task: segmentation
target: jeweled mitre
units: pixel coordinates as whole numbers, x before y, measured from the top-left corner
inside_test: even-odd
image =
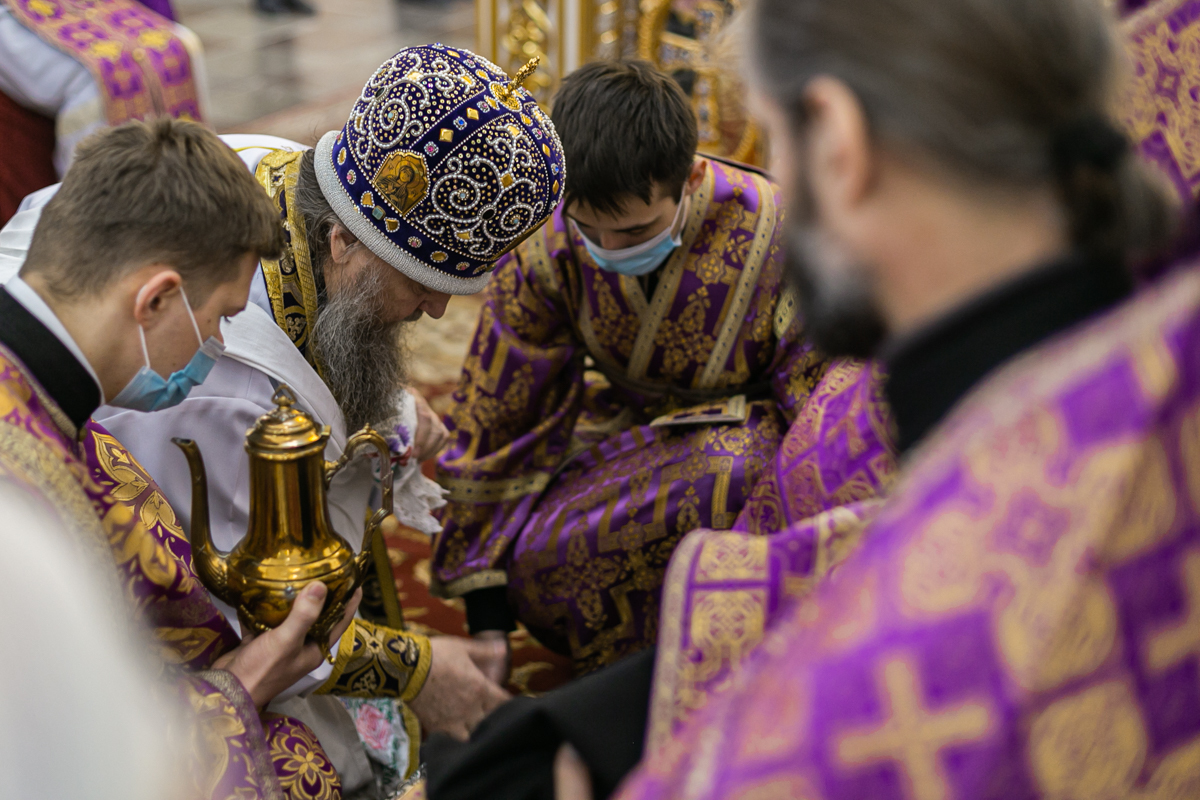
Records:
[[[566,162],[555,128],[532,96],[494,64],[463,49],[433,44],[406,48],[384,63],[367,82],[343,130],[328,132],[316,146],[316,170],[321,190],[342,222],[381,259],[428,288],[453,294],[471,294],[484,289],[497,259],[542,225],[562,199]]]

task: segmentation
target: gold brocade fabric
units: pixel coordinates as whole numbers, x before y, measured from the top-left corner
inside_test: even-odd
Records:
[[[761,642],[773,619],[789,600],[806,597],[826,580],[834,569],[858,548],[867,525],[884,503],[878,497],[832,508],[777,533],[760,535],[738,531],[698,530],[684,538],[671,561],[664,580],[661,622],[648,728],[648,747],[661,747],[691,714],[705,706],[712,694],[728,684],[743,658]]]
[[[1118,104],[1118,116],[1143,158],[1151,163],[1167,177],[1185,203],[1191,201],[1200,187],[1200,78],[1200,3],[1196,0],[1156,0],[1122,22],[1121,30],[1132,69]]]
[[[261,264],[275,321],[318,374],[324,378],[323,366],[310,344],[310,333],[318,313],[318,287],[308,248],[306,227],[303,216],[295,207],[294,201],[300,163],[305,151],[290,151],[276,150],[263,157],[255,171],[255,176],[276,205],[283,223],[287,245],[280,259],[262,259]]]

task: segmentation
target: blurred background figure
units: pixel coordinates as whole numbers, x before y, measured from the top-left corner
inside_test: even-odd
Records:
[[[316,9],[304,0],[254,0],[254,7],[258,12],[271,15],[291,13],[310,17],[316,13]]]
[[[109,574],[90,567],[86,556],[74,545],[56,516],[21,485],[0,476],[0,548],[7,568],[0,585],[0,640],[17,645],[26,658],[5,658],[0,668],[0,754],[0,799],[31,800],[74,797],[92,800],[172,800],[180,795],[172,781],[177,772],[164,736],[172,721],[172,711],[145,690],[154,681],[146,664],[134,656],[146,648],[126,644],[137,633],[126,626],[116,586],[102,582]],[[37,613],[11,613],[15,608],[37,609]]]
[[[0,155],[0,223],[12,218],[23,196],[59,181],[70,164],[75,147],[86,136],[106,126],[161,115],[204,121],[205,107],[202,48],[198,37],[177,22],[169,0],[7,0],[0,2],[0,136],[6,143]]]

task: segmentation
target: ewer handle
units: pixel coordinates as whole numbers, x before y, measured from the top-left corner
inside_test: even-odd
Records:
[[[369,552],[371,548],[371,540],[374,530],[379,527],[384,519],[394,512],[393,493],[393,479],[391,465],[391,451],[384,437],[368,425],[349,438],[341,456],[337,461],[327,464],[325,478],[327,487],[335,475],[350,462],[359,449],[372,446],[378,453],[380,460],[381,506],[371,517],[365,527],[362,552]]]

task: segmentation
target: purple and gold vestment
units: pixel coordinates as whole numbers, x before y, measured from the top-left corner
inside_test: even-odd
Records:
[[[302,723],[286,716],[259,713],[242,684],[230,673],[211,665],[240,641],[193,572],[190,547],[171,508],[148,474],[103,427],[91,420],[79,431],[14,354],[0,345],[0,470],[31,485],[60,513],[77,546],[89,555],[101,574],[113,573],[115,589],[136,619],[148,628],[167,682],[194,720],[188,741],[180,743],[192,754],[189,797],[287,798],[291,800],[336,800],[341,797],[340,781],[312,732]],[[429,640],[396,632],[356,619],[341,641],[333,673],[319,691],[352,696],[392,696],[410,699],[420,690],[430,666]]]
[[[693,711],[704,706],[710,693],[725,685],[742,659],[762,640],[765,630],[787,600],[807,595],[859,544],[865,524],[880,506],[879,496],[889,488],[896,470],[893,425],[882,389],[884,380],[880,364],[839,359],[832,361],[785,436],[775,457],[730,531],[697,530],[685,538],[668,566],[664,584],[654,691],[648,725],[650,742],[668,737]]]
[[[449,420],[457,439],[439,463],[439,478],[450,494],[434,556],[434,584],[450,597],[505,584],[518,618],[545,642],[571,654],[580,673],[595,669],[656,641],[662,571],[681,537],[693,528],[730,528],[768,470],[790,422],[829,367],[802,339],[793,303],[783,291],[778,190],[762,176],[712,159],[684,224],[683,243],[658,271],[658,284],[648,300],[638,279],[600,270],[560,208],[542,229],[499,264],[492,279]],[[656,427],[648,424],[656,418],[702,420],[713,415],[726,422]]]
[[[856,462],[853,456],[807,464],[811,436],[804,435],[799,419],[780,448],[775,469],[759,485],[733,529],[761,533],[784,530],[768,542],[741,539],[735,535],[701,531],[682,544],[679,557],[670,565],[664,591],[664,611],[649,729],[651,744],[661,744],[691,711],[704,705],[710,693],[727,683],[738,660],[757,644],[786,600],[807,594],[861,539],[862,529],[882,503],[854,503],[854,480],[841,471],[831,481],[846,507],[821,500],[830,481],[825,465],[832,464],[841,469]],[[1125,128],[1138,143],[1140,155],[1168,175],[1183,201],[1188,202],[1198,188],[1193,130],[1197,126],[1194,109],[1175,101],[1182,91],[1196,92],[1197,38],[1200,33],[1200,4],[1194,0],[1160,0],[1123,23],[1126,50],[1137,68],[1120,104]],[[885,424],[881,416],[847,413],[839,425],[875,419],[875,424]],[[821,387],[817,387],[802,419],[820,410]],[[861,387],[864,392],[879,393],[879,380]],[[838,368],[832,367],[821,382],[828,384]]]
[[[1191,798],[1200,794],[1200,269],[1192,265],[1096,320],[1024,353],[977,386],[934,433],[911,453],[892,491],[865,528],[863,544],[809,601],[785,607],[759,648],[675,737],[653,735],[643,765],[625,786],[621,798],[717,797],[880,798]],[[747,574],[771,568],[766,552],[747,553],[741,567]]]

